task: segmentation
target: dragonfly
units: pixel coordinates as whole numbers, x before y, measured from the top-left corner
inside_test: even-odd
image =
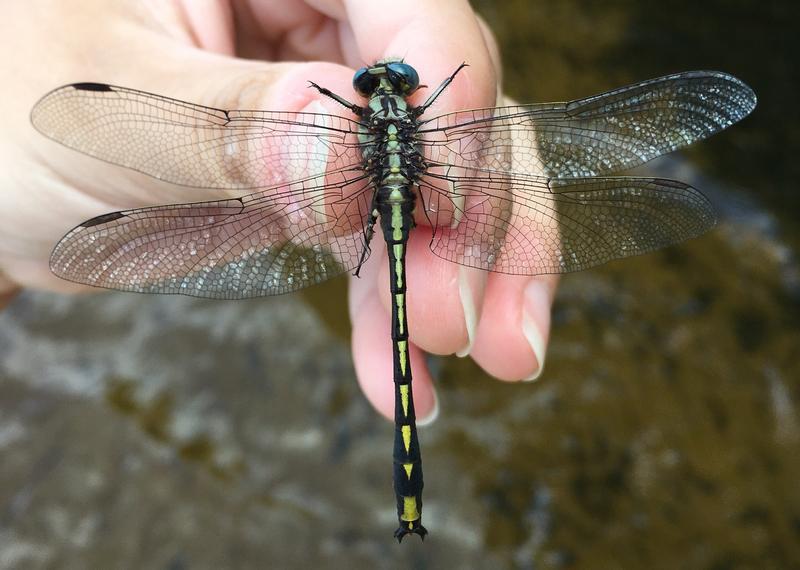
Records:
[[[715,208],[699,190],[681,182],[662,178],[610,176],[714,134],[747,116],[756,106],[756,95],[743,81],[719,71],[692,71],[669,75],[570,102],[507,106],[444,113],[430,118],[424,114],[467,64],[462,64],[416,107],[409,99],[421,87],[418,72],[402,59],[388,58],[357,70],[352,80],[355,93],[365,103],[357,104],[310,81],[310,86],[343,106],[342,114],[217,109],[128,88],[99,83],[74,83],[46,94],[32,109],[31,122],[41,133],[70,148],[172,184],[217,191],[221,199],[123,210],[98,216],[77,225],[56,244],[49,261],[52,272],[65,279],[97,287],[144,293],[179,294],[216,299],[239,299],[289,293],[350,271],[357,275],[368,257],[376,228],[383,235],[388,255],[392,306],[391,335],[395,397],[393,479],[399,525],[394,537],[428,534],[422,523],[422,465],[412,390],[405,267],[407,241],[417,225],[431,226],[430,251],[440,258],[472,268],[515,275],[558,274],[581,270],[615,259],[646,253],[702,234],[716,224]]]

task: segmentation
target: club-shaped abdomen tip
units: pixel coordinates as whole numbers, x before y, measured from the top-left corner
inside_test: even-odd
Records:
[[[423,542],[428,532],[423,525],[418,520],[410,524],[408,523],[404,523],[399,526],[393,534],[400,544],[405,536],[411,534],[417,534]]]

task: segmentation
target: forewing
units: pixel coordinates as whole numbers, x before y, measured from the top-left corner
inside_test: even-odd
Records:
[[[364,230],[369,214],[371,199],[368,177],[358,171],[342,171],[235,199],[135,209],[98,216],[76,227],[57,244],[50,259],[52,271],[62,278],[98,287],[137,292],[179,294],[220,299],[237,299],[287,293],[325,280],[357,266],[365,247]]]
[[[735,77],[719,72],[693,71],[662,77],[571,102],[493,108],[445,114],[422,123],[419,132],[430,161],[464,167],[477,166],[499,171],[512,171],[559,178],[599,176],[634,167],[665,153],[678,149],[705,138],[735,123],[750,113],[756,105],[756,96],[749,87]]]
[[[450,261],[484,270],[523,275],[563,273],[581,270],[612,260],[644,253],[700,235],[715,225],[716,218],[712,205],[699,191],[685,184],[668,179],[623,177],[555,179],[498,172],[489,174],[459,167],[431,168],[421,181],[420,191],[434,230],[430,248],[436,255]]]
[[[100,159],[136,170],[168,182],[195,187],[229,189],[261,189],[360,164],[361,158],[357,139],[358,123],[344,117],[325,114],[214,109],[132,89],[96,83],[81,83],[61,87],[44,96],[32,110],[31,119],[34,126],[45,135],[69,147]]]

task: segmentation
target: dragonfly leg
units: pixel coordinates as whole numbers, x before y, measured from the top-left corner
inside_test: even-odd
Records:
[[[311,81],[309,81],[309,87],[313,87],[323,95],[331,98],[358,116],[363,115],[363,108],[355,104],[350,102],[326,88],[322,87]]]
[[[369,220],[365,229],[364,236],[364,247],[361,254],[359,262],[353,274],[355,277],[359,277],[360,270],[370,251],[370,245],[374,232],[374,226],[378,218],[378,212],[375,205],[375,198],[373,198],[373,205]]]
[[[438,87],[428,98],[424,103],[413,110],[413,113],[415,117],[422,115],[425,111],[452,82],[457,74],[465,67],[469,65],[464,62],[447,78],[441,83]]]

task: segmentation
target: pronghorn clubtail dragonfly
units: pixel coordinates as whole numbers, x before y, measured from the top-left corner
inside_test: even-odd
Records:
[[[314,83],[310,86],[344,106],[341,114],[215,109],[132,89],[98,83],[75,83],[45,94],[32,111],[32,122],[40,132],[70,148],[176,185],[218,190],[224,199],[139,208],[104,214],[79,224],[58,242],[49,261],[53,272],[64,279],[104,288],[147,293],[180,294],[217,299],[237,299],[289,293],[346,272],[357,273],[369,255],[374,231],[380,231],[388,250],[392,307],[391,335],[395,397],[394,485],[399,525],[395,537],[428,533],[422,524],[422,465],[416,426],[409,355],[405,267],[407,239],[416,226],[430,226],[430,251],[444,260],[482,270],[519,275],[564,273],[647,252],[702,234],[716,223],[714,208],[699,191],[684,183],[661,178],[609,176],[712,135],[747,116],[757,104],[753,90],[737,79],[721,72],[691,71],[662,77],[575,101],[466,110],[427,117],[424,112],[458,76],[463,64],[416,107],[408,99],[421,87],[416,69],[400,59],[386,59],[356,71],[352,86],[363,104],[355,103]]]

